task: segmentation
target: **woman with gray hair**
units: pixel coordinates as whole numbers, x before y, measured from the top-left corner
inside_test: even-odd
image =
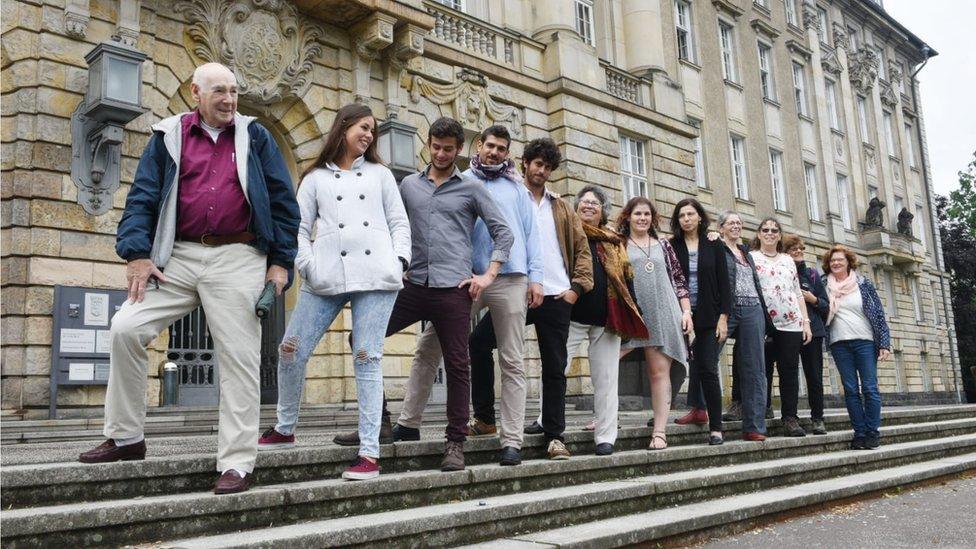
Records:
[[[634,274],[621,236],[605,227],[610,208],[609,199],[602,189],[591,185],[583,188],[576,196],[575,205],[589,243],[593,264],[593,289],[583,294],[573,306],[567,346],[567,374],[574,357],[583,341],[589,340],[588,356],[594,391],[594,406],[595,418],[594,439],[597,455],[611,455],[617,437],[619,352],[622,338],[647,338],[648,334],[634,297],[633,280]],[[529,433],[537,432],[538,421],[525,429]]]

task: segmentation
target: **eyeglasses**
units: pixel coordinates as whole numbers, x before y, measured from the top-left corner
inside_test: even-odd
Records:
[[[776,228],[761,228],[760,232],[768,234],[776,234],[780,233],[780,229]]]
[[[794,253],[802,252],[806,249],[803,247],[794,247],[796,248],[792,248],[787,252],[791,254]]]
[[[602,207],[602,203],[592,200],[582,200],[581,199],[580,204],[589,206]]]
[[[724,223],[725,226],[732,227],[740,227],[744,224],[740,221],[728,221]]]

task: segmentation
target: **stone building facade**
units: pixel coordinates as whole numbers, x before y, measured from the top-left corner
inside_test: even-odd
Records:
[[[54,286],[60,285],[123,289],[124,266],[114,253],[114,234],[138,160],[154,121],[191,108],[189,85],[193,68],[212,59],[233,67],[241,86],[240,111],[257,116],[273,133],[295,177],[314,157],[338,107],[353,100],[368,103],[381,121],[394,119],[415,128],[416,168],[427,162],[422,142],[430,123],[443,114],[462,120],[470,143],[482,127],[497,122],[511,127],[515,157],[532,137],[552,136],[567,160],[553,175],[552,189],[566,196],[592,182],[607,188],[617,208],[633,194],[647,194],[666,212],[683,196],[696,195],[714,212],[734,207],[750,226],[773,212],[815,252],[838,240],[859,250],[889,307],[897,357],[881,367],[882,391],[916,398],[955,399],[957,367],[945,278],[931,224],[932,197],[924,162],[924,129],[911,71],[924,61],[923,43],[873,4],[858,0],[807,1],[660,0],[6,0],[2,5],[2,328],[2,409],[39,417],[49,404]],[[71,176],[70,116],[84,97],[88,76],[85,54],[114,35],[148,55],[142,69],[142,102],[148,111],[127,125],[121,149],[122,184],[107,214],[86,214]],[[356,400],[352,362],[344,339],[351,321],[346,311],[322,341],[308,365],[306,403],[342,403]],[[416,335],[405,333],[388,338],[383,366],[390,398],[401,398]],[[104,399],[104,386],[61,387],[57,406],[98,409]],[[158,369],[172,344],[168,332],[155,340],[148,400],[159,403]],[[875,194],[889,206],[880,227],[864,227],[861,213]],[[576,361],[569,390],[581,396],[591,392],[584,359]],[[914,213],[913,237],[896,232],[896,203]],[[529,345],[530,392],[537,392],[538,353]],[[840,394],[839,378],[825,373],[830,393]],[[731,74],[722,75],[724,53],[731,52]],[[286,295],[285,311],[294,307],[297,289]],[[760,70],[757,43],[768,47]]]

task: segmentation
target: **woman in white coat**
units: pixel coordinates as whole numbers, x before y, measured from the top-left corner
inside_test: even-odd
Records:
[[[351,104],[340,109],[326,138],[321,154],[304,175],[297,193],[302,219],[298,236],[298,251],[294,266],[305,280],[279,350],[277,424],[262,435],[258,447],[263,449],[292,447],[306,371],[306,363],[325,332],[347,303],[352,304],[352,341],[359,413],[360,449],[358,459],[342,474],[345,479],[360,480],[378,477],[379,437],[383,391],[381,357],[387,324],[410,257],[411,244],[409,224],[394,176],[382,163],[376,149],[376,121],[370,109],[362,104]],[[312,240],[313,226],[317,236]]]

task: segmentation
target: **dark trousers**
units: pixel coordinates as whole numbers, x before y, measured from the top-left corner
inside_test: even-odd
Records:
[[[542,424],[547,440],[556,439],[562,440],[565,427],[565,405],[566,383],[565,370],[567,362],[567,343],[572,305],[553,296],[547,296],[539,307],[527,310],[526,325],[535,325],[542,365]],[[471,359],[471,397],[475,418],[487,424],[495,424],[494,403],[494,361],[492,353],[497,346],[493,325],[489,312],[478,324],[472,332],[469,339]]]
[[[807,387],[807,397],[811,412],[811,420],[822,420],[824,407],[823,368],[824,353],[823,348],[823,337],[814,337],[810,343],[801,347],[800,356]]]
[[[451,441],[463,442],[466,438],[469,415],[468,397],[470,388],[469,375],[468,342],[470,327],[471,300],[467,288],[431,288],[404,281],[404,287],[398,294],[387,328],[387,337],[419,321],[430,321],[437,333],[444,359],[447,387],[447,419],[446,438]],[[385,396],[383,410],[384,421],[390,421]]]
[[[721,412],[722,400],[720,380],[718,367],[719,353],[719,345],[714,328],[696,330],[693,352],[694,358],[690,363],[689,382],[689,404],[694,400],[700,402],[703,396],[704,403],[703,409],[708,409],[710,431],[722,431]],[[695,396],[692,395],[695,387]]]
[[[767,388],[767,407],[772,406],[772,395],[773,373],[775,367],[778,372],[781,401],[781,414],[783,418],[797,418],[799,383],[799,359],[800,351],[803,345],[801,332],[789,332],[773,329],[769,335],[765,350],[765,357]]]

